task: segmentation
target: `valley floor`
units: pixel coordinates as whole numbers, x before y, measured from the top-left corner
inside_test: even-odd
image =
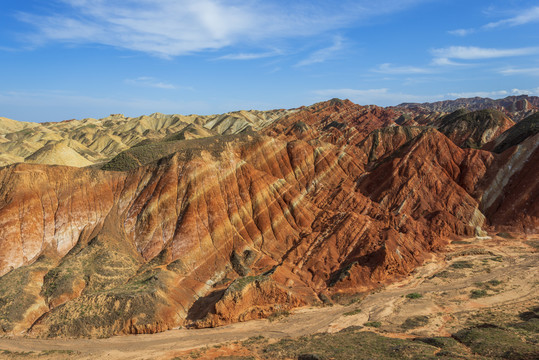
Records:
[[[326,336],[369,336],[382,335],[390,341],[451,336],[463,329],[486,323],[500,325],[522,321],[522,315],[539,306],[539,235],[523,235],[499,234],[491,237],[464,239],[450,244],[444,253],[436,254],[408,278],[367,295],[340,299],[332,306],[298,309],[293,314],[276,319],[245,322],[217,328],[193,330],[181,329],[150,335],[122,336],[105,339],[62,339],[44,340],[24,338],[0,338],[0,359],[32,358],[47,359],[194,359],[245,359],[296,358],[296,354],[313,334],[322,333]],[[525,334],[531,345],[539,348],[536,328]],[[459,343],[459,356],[475,358],[471,349]],[[441,348],[422,344],[422,354],[431,352],[434,357]],[[411,347],[410,357],[405,354],[396,358],[416,358]],[[344,352],[342,359],[348,358]]]

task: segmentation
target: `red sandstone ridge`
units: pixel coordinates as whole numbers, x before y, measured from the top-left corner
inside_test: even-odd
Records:
[[[239,134],[186,140],[184,133],[128,149],[103,167],[110,170],[23,164],[0,167],[0,325],[3,333],[27,333],[33,336],[109,336],[128,333],[153,333],[182,325],[196,327],[214,326],[264,317],[299,306],[323,302],[327,296],[366,291],[407,275],[431,253],[441,248],[453,236],[481,234],[483,226],[537,230],[539,215],[537,205],[537,135],[524,137],[499,154],[483,150],[461,148],[449,137],[431,127],[398,125],[400,113],[373,106],[363,107],[347,101],[333,100],[290,111],[258,132],[251,130]]]

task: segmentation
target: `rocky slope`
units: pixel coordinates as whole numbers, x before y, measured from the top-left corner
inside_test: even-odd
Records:
[[[470,148],[480,148],[485,144],[494,139],[514,125],[513,121],[497,110],[481,110],[470,112],[465,109],[461,109],[441,118],[440,120],[433,122],[436,127],[456,144],[462,147]]]
[[[219,134],[235,134],[252,129],[259,129],[271,123],[282,116],[288,114],[290,110],[256,111],[238,111],[225,114],[204,116],[194,115],[166,115],[158,113],[132,118],[117,114],[99,120],[90,118],[81,120],[69,120],[57,123],[24,123],[0,117],[0,166],[23,161],[28,158],[34,162],[48,164],[67,165],[81,167],[106,162],[121,152],[144,141],[160,140],[172,134],[177,134],[183,139],[199,138]],[[67,147],[64,151],[69,153],[69,161],[57,155],[55,150],[57,143]]]
[[[332,297],[369,290],[406,275],[451,239],[460,235],[482,235],[485,227],[513,228],[537,233],[539,222],[537,167],[539,141],[528,119],[514,132],[506,130],[503,143],[512,145],[501,153],[460,147],[491,134],[494,139],[508,123],[505,118],[478,117],[481,121],[466,122],[466,131],[444,133],[431,126],[406,126],[399,111],[335,99],[290,111],[278,111],[252,118],[252,113],[239,113],[237,123],[227,114],[206,122],[195,120],[185,126],[172,117],[106,120],[107,126],[127,129],[106,135],[123,139],[109,144],[135,143],[101,166],[80,167],[15,164],[0,168],[0,285],[0,323],[2,333],[41,336],[101,337],[129,333],[152,333],[180,326],[206,327],[259,318],[307,304],[330,302]],[[47,124],[51,140],[70,123]],[[87,136],[81,131],[78,139],[56,140],[66,146]],[[26,137],[11,133],[10,138],[16,141]]]

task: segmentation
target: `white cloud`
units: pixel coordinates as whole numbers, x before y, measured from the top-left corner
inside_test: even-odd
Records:
[[[496,22],[492,22],[485,25],[481,28],[488,29],[496,28],[502,26],[517,26],[539,21],[539,6],[524,10],[519,14],[511,18],[501,20]]]
[[[456,62],[444,57],[440,57],[438,58],[434,58],[431,63],[433,64],[431,65],[446,66],[463,66],[468,65],[462,63]]]
[[[535,76],[539,76],[539,67],[531,68],[515,68],[511,67],[509,68],[503,69],[499,71],[500,74],[505,75],[522,75]]]
[[[163,89],[167,89],[172,90],[177,88],[172,84],[162,82],[152,77],[137,77],[139,78],[131,79],[127,79],[126,78],[125,83],[132,85],[145,87],[149,87]]]
[[[539,47],[531,47],[507,49],[483,48],[471,46],[452,46],[450,47],[430,50],[435,57],[442,59],[456,59],[467,60],[486,59],[506,57],[510,57],[530,55],[539,53]]]
[[[539,5],[531,8],[523,10],[520,13],[513,17],[493,22],[488,23],[482,26],[478,29],[473,28],[465,29],[459,29],[448,31],[448,33],[453,35],[460,36],[466,36],[479,30],[488,30],[506,26],[511,27],[517,26],[539,21]]]
[[[475,32],[475,29],[471,28],[469,29],[457,29],[449,31],[448,32],[449,34],[463,37]]]
[[[314,52],[309,56],[305,59],[297,63],[295,66],[300,67],[324,62],[334,56],[335,54],[343,49],[343,39],[337,35],[334,40],[333,45],[325,48],[320,49]]]
[[[281,52],[273,51],[275,52],[253,53],[245,53],[229,54],[216,58],[216,60],[252,60],[270,57],[278,56]]]
[[[511,90],[511,93],[514,95],[522,95],[524,94],[529,95],[533,95],[538,96],[539,94],[539,87],[536,87],[538,88],[527,90],[518,89],[516,88]]]
[[[385,63],[380,65],[372,71],[379,73],[388,74],[425,74],[432,73],[433,69],[428,68],[424,67],[406,66],[395,66],[389,63]]]
[[[237,0],[106,0],[53,0],[50,9],[58,9],[55,3],[62,2],[66,7],[63,11],[45,15],[41,14],[19,13],[19,19],[36,27],[37,31],[27,37],[37,46],[51,41],[77,44],[101,44],[129,50],[139,51],[166,58],[208,50],[220,49],[231,45],[246,44],[266,44],[268,40],[286,39],[317,35],[330,30],[339,29],[369,18],[399,11],[427,0],[381,0],[375,4],[366,0],[344,0],[338,3],[319,0],[299,0],[292,2],[271,2],[260,0],[241,1]]]
[[[509,92],[505,90],[499,90],[497,91],[479,91],[451,93],[446,94],[450,97],[459,98],[485,97],[491,97],[508,96]]]

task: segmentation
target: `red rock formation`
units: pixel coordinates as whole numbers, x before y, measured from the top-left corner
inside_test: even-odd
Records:
[[[450,236],[476,234],[486,219],[493,225],[517,220],[532,225],[537,224],[537,176],[533,161],[537,160],[537,138],[531,138],[499,155],[482,150],[462,149],[434,128],[402,127],[394,122],[400,115],[394,111],[355,105],[348,101],[334,100],[298,110],[263,131],[271,136],[251,134],[223,140],[218,137],[200,142],[192,141],[161,160],[124,172],[31,165],[15,165],[0,169],[0,273],[12,272],[0,279],[0,296],[33,265],[32,276],[43,283],[41,291],[27,296],[20,314],[14,311],[11,300],[0,304],[0,314],[9,320],[2,326],[5,332],[27,327],[34,336],[109,336],[122,333],[152,333],[180,325],[213,326],[267,316],[273,312],[320,301],[319,295],[366,291],[408,274],[431,252],[441,248]],[[28,326],[27,309],[34,309],[32,326]],[[524,185],[533,190],[525,194],[518,192]],[[517,209],[526,209],[528,215],[519,217]],[[511,208],[511,198],[519,207]]]

